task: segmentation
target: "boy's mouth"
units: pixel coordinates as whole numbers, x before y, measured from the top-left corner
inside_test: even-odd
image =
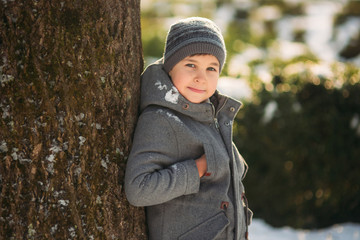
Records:
[[[196,93],[203,93],[207,91],[199,89],[196,88],[188,87],[188,89]]]

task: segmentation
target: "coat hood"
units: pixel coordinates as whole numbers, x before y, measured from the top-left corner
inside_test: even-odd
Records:
[[[155,105],[171,109],[177,112],[179,112],[201,122],[209,122],[213,121],[216,111],[217,106],[222,106],[227,100],[233,101],[238,111],[242,103],[223,95],[221,95],[217,90],[212,98],[211,96],[211,101],[200,103],[192,103],[182,96],[172,82],[168,74],[163,67],[163,60],[161,59],[156,62],[148,66],[143,73],[141,79],[141,97],[140,110],[143,111],[147,106]]]

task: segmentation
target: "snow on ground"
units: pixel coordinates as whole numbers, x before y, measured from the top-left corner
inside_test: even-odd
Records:
[[[249,238],[252,240],[360,240],[360,224],[351,223],[337,224],[332,226],[328,228],[316,230],[296,230],[289,227],[274,228],[267,224],[261,219],[253,219],[252,223],[249,228]]]

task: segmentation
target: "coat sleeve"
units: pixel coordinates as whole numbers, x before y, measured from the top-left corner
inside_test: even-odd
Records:
[[[132,205],[139,206],[148,206],[166,202],[180,196],[199,192],[200,181],[197,167],[194,159],[179,159],[178,142],[176,137],[176,133],[173,129],[174,122],[165,115],[155,112],[146,112],[140,115],[135,132],[132,149],[127,164],[125,176],[125,192],[128,200]]]

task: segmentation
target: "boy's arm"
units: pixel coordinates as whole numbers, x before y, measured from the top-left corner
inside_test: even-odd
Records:
[[[151,112],[141,114],[136,129],[132,149],[127,164],[125,178],[125,189],[128,200],[132,205],[139,206],[146,206],[158,204],[168,201],[180,196],[198,192],[200,183],[199,174],[195,159],[186,159],[179,162],[178,149],[178,144],[175,131],[174,131],[169,118],[160,114]]]

